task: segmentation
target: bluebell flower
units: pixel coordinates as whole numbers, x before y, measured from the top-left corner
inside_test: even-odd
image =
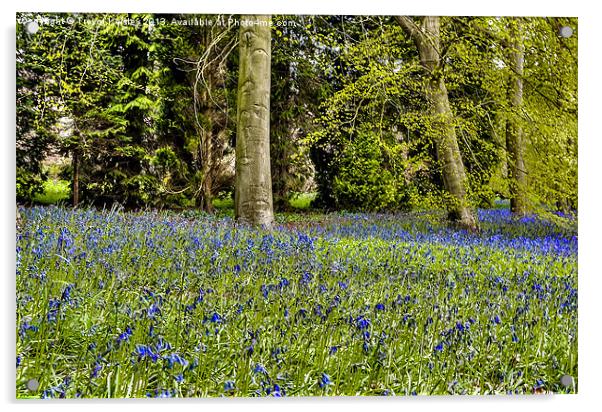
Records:
[[[300,281],[301,284],[305,284],[306,285],[310,283],[313,278],[313,276],[312,274],[308,272],[304,272]]]
[[[256,343],[256,341],[254,338],[251,343],[247,348],[246,346],[246,351],[247,355],[251,356],[254,352],[254,347]]]
[[[218,313],[214,312],[210,320],[211,320],[212,323],[221,323],[223,319]]]
[[[95,378],[98,377],[98,373],[101,371],[102,367],[103,366],[99,363],[95,363],[95,365],[90,375],[91,378]]]
[[[333,384],[330,377],[326,373],[322,373],[320,378],[319,385],[322,389],[323,388],[329,385]]]
[[[383,311],[385,310],[385,308],[384,304],[380,303],[379,303],[375,306],[376,310]]]
[[[456,329],[461,333],[465,331],[466,329],[465,325],[461,322],[457,322],[456,325]]]
[[[443,343],[439,343],[439,344],[435,346],[434,350],[436,351],[434,352],[442,352],[444,348],[444,347]]]
[[[132,336],[133,332],[130,326],[127,326],[125,331],[118,336],[117,341],[119,343],[121,343],[123,341],[127,341]]]
[[[19,330],[19,334],[21,338],[25,338],[27,331],[37,332],[38,331],[38,327],[34,325],[29,324],[29,322],[25,321],[20,325]]]
[[[49,310],[46,316],[47,321],[50,322],[54,322],[57,320],[60,306],[61,302],[59,299],[55,299],[53,298],[48,301]]]
[[[158,304],[154,303],[148,308],[147,313],[148,318],[152,319],[156,317],[154,316],[160,315],[161,312],[159,307]]]
[[[356,327],[361,330],[368,328],[370,325],[371,321],[363,316],[360,316],[355,319]]]
[[[145,345],[140,345],[139,343],[136,347],[135,355],[137,355],[139,360],[141,360],[147,357],[151,359],[153,363],[158,360],[159,356],[158,354],[154,353],[150,347]]]
[[[61,297],[61,301],[66,302],[70,302],[71,300],[71,292],[74,286],[71,284],[70,284],[66,286],[62,293]]]
[[[272,392],[272,396],[275,397],[281,397],[284,395],[284,391],[282,390],[278,384],[274,384],[274,387]]]
[[[149,393],[147,393],[147,397],[162,398],[171,398],[175,396],[175,391],[164,390],[158,391],[160,390],[155,390],[154,392],[154,396]]]
[[[261,291],[264,298],[267,299],[269,295],[269,291],[268,287],[264,284],[262,285],[261,286]]]
[[[175,376],[175,381],[178,383],[182,383],[184,380],[183,374],[178,374],[180,375]]]
[[[170,369],[177,363],[185,367],[189,364],[189,362],[176,353],[171,353],[171,354],[163,356],[163,359],[167,361],[168,363],[168,368],[171,368]]]
[[[224,391],[226,392],[233,391],[235,388],[235,384],[233,381],[229,380],[224,383]]]
[[[257,363],[254,368],[253,371],[255,373],[261,373],[266,374],[268,373],[266,369],[262,364],[258,363]]]

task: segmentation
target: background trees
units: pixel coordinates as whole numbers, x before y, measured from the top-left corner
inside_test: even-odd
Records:
[[[475,228],[474,208],[491,207],[496,198],[509,199],[516,215],[575,210],[577,203],[577,19],[541,18],[338,16],[273,16],[271,29],[259,37],[271,34],[271,68],[269,74],[269,160],[271,179],[263,181],[264,192],[272,192],[276,210],[288,209],[292,197],[301,192],[318,191],[314,207],[335,210],[391,211],[430,208],[445,209],[466,228]],[[245,71],[245,44],[240,43],[239,26],[232,24],[240,16],[183,15],[21,14],[17,32],[17,197],[20,202],[31,202],[43,189],[50,155],[62,155],[69,161],[59,174],[73,185],[72,201],[102,206],[117,202],[128,207],[194,207],[211,212],[216,197],[230,197],[235,187],[235,149],[241,142],[239,78],[259,75],[256,70]],[[73,17],[72,23],[44,24],[43,18]],[[41,18],[38,30],[29,34],[25,22]],[[558,33],[563,26],[573,27],[573,36],[563,37]],[[245,214],[239,203],[238,216]]]
[[[49,64],[44,57],[45,49],[48,39],[48,32],[36,33],[37,26],[32,23],[31,25],[23,24],[17,25],[16,38],[16,193],[17,201],[29,201],[37,194],[43,191],[43,183],[48,174],[42,169],[42,162],[47,155],[49,148],[56,136],[52,129],[53,124],[57,121],[56,112],[52,110],[52,104],[50,87]],[[33,14],[22,14],[23,19],[31,19]]]
[[[179,24],[165,24],[173,19],[181,22],[216,19],[216,16],[198,15],[155,15],[156,22],[153,32],[153,56],[157,67],[154,76],[158,99],[158,108],[154,118],[156,138],[154,155],[151,161],[161,183],[160,190],[161,203],[169,206],[175,204],[182,206],[193,205],[207,211],[213,211],[212,199],[222,192],[231,192],[233,187],[234,167],[233,135],[235,134],[238,30],[224,25],[199,26]],[[223,21],[227,16],[219,16],[216,21]]]

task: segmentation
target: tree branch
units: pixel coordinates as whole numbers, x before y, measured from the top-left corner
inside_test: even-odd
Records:
[[[394,16],[397,22],[408,35],[417,43],[421,43],[425,41],[425,36],[420,28],[410,17],[406,16]]]

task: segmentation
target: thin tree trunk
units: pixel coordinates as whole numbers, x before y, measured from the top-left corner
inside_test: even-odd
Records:
[[[523,90],[524,46],[521,31],[520,20],[512,21],[510,30],[511,38],[509,56],[511,72],[510,74],[509,97],[511,109],[510,117],[507,121],[506,134],[506,141],[508,157],[508,169],[510,181],[511,209],[512,213],[519,216],[523,216],[527,213],[526,178],[526,173],[524,157],[525,151],[525,142],[523,130],[520,121],[520,114],[523,104]]]
[[[209,213],[214,213],[214,207],[212,202],[213,198],[213,182],[211,173],[211,169],[209,165],[205,166],[205,163],[209,163],[212,159],[212,155],[210,152],[206,157],[205,162],[203,166],[203,178],[200,189],[201,195],[201,203],[200,205],[203,210]],[[209,144],[207,149],[211,150],[211,146]]]
[[[72,154],[73,178],[73,184],[72,188],[73,194],[73,207],[77,207],[79,203],[79,176],[80,172],[79,167],[80,169],[79,162],[79,153],[77,149],[75,149]]]
[[[247,15],[241,17],[240,40],[240,57],[237,110],[235,213],[236,219],[241,222],[259,226],[271,227],[274,221],[270,163],[270,103],[271,39],[270,16],[259,16]]]
[[[19,208],[17,203],[16,206],[16,232],[19,234],[23,225],[23,219],[19,211]]]
[[[477,222],[473,211],[468,203],[466,193],[466,177],[465,170],[458,144],[453,119],[454,117],[449,103],[448,94],[442,72],[442,65],[440,57],[440,17],[430,16],[423,17],[421,27],[415,24],[411,18],[403,16],[397,16],[397,21],[405,32],[412,38],[419,52],[421,64],[427,73],[426,89],[425,93],[433,119],[433,135],[439,161],[443,163],[443,177],[445,188],[452,195],[453,201],[449,208],[450,212],[450,219],[457,221],[461,226],[472,231],[477,230]]]
[[[202,164],[201,169],[202,178],[200,190],[200,205],[201,209],[207,212],[211,213],[215,210],[212,203],[213,193],[213,182],[212,178],[214,157],[213,149],[213,110],[209,107],[204,113],[205,118],[209,120],[210,126],[205,128],[201,144],[201,159]]]

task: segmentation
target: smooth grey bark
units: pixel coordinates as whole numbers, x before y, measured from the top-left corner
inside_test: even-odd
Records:
[[[446,190],[451,194],[453,202],[450,206],[450,218],[456,221],[463,227],[472,231],[477,230],[477,223],[474,212],[468,203],[466,193],[466,174],[457,139],[454,123],[454,117],[449,103],[448,94],[442,72],[440,36],[440,18],[435,16],[424,16],[419,27],[411,18],[404,16],[397,16],[396,19],[398,23],[415,44],[418,50],[421,64],[427,73],[425,92],[432,116],[433,136],[438,158],[443,165],[443,179]]]
[[[523,105],[523,83],[524,61],[524,45],[521,30],[520,20],[518,19],[510,24],[510,38],[508,54],[511,72],[509,82],[509,97],[511,112],[506,125],[506,138],[508,173],[510,180],[511,212],[519,216],[524,216],[528,209],[526,192],[527,178],[526,168],[524,159],[526,142],[520,120],[520,115]]]
[[[274,221],[270,163],[270,88],[271,66],[271,32],[269,15],[242,15],[241,19],[239,53],[239,69],[237,113],[236,160],[235,216],[238,221],[256,226],[272,227]]]

